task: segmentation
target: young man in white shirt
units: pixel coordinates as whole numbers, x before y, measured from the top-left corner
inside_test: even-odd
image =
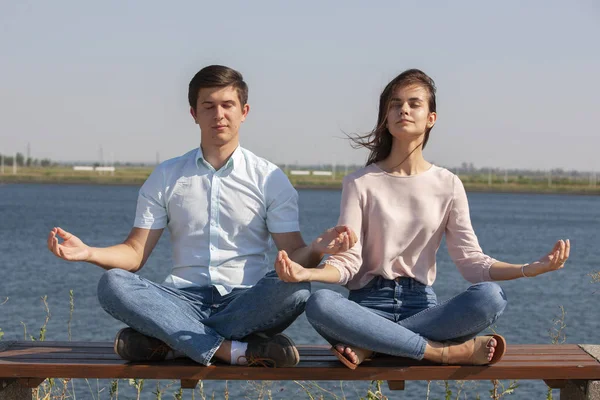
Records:
[[[134,226],[124,243],[105,248],[89,247],[74,235],[60,228],[52,228],[48,238],[48,247],[56,256],[69,261],[87,261],[107,270],[98,284],[98,299],[107,312],[131,327],[120,330],[115,339],[115,352],[129,361],[156,360],[185,356],[207,366],[215,359],[234,364],[256,364],[283,367],[296,365],[300,357],[291,339],[280,333],[302,313],[310,292],[309,283],[287,283],[280,281],[274,271],[268,273],[267,255],[271,237],[279,250],[283,250],[297,262],[308,267],[316,266],[324,254],[344,251],[353,245],[356,236],[346,227],[330,228],[306,247],[299,231],[297,193],[285,175],[278,167],[239,146],[239,128],[249,113],[248,88],[240,73],[225,66],[213,65],[201,69],[190,82],[188,95],[191,115],[201,131],[200,146],[182,156],[160,163],[140,189]],[[173,252],[172,272],[161,285],[133,274],[142,268],[159,239],[165,227],[169,228]]]

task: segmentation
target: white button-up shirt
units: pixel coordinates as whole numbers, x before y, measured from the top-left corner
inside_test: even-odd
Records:
[[[169,228],[173,253],[173,265],[171,273],[164,281],[165,285],[180,288],[194,286],[215,286],[222,295],[237,287],[249,287],[257,283],[268,271],[269,263],[266,253],[272,244],[270,233],[299,232],[298,211],[298,195],[286,176],[277,166],[245,149],[238,147],[224,166],[217,171],[205,160],[200,147],[181,156],[160,163],[140,189],[134,226],[139,228],[154,229]]]

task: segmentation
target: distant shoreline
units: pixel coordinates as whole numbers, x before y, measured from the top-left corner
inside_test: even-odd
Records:
[[[148,174],[143,174],[112,175],[75,175],[53,174],[39,175],[41,174],[0,175],[0,185],[9,184],[45,184],[68,185],[90,185],[141,186],[147,178]],[[560,185],[550,186],[539,184],[496,183],[490,184],[465,180],[464,185],[467,192],[521,194],[554,194],[587,195],[595,196],[600,195],[600,186],[595,187],[580,185]],[[342,186],[341,180],[326,183],[322,180],[316,180],[312,182],[306,180],[298,181],[292,177],[291,181],[296,189],[323,190],[341,190]]]

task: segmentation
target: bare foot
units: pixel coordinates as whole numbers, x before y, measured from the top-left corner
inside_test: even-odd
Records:
[[[428,342],[424,358],[431,361],[447,364],[478,365],[483,365],[498,361],[503,354],[505,346],[504,339],[498,335],[493,336],[479,336],[466,342],[458,344],[446,344],[435,342]],[[498,357],[494,358],[500,339],[503,343],[498,353]]]
[[[354,364],[358,365],[359,361],[358,357],[351,347],[340,344],[339,344],[335,346],[338,352],[343,355],[351,362]]]
[[[334,353],[343,364],[352,369],[354,369],[359,365],[366,359],[371,356],[373,352],[369,350],[358,348],[354,348],[354,349],[349,346],[342,344],[337,344],[334,349]]]

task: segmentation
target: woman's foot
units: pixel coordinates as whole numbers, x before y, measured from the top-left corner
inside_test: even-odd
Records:
[[[338,344],[331,349],[338,359],[346,366],[351,369],[356,369],[363,361],[371,356],[373,352],[369,350],[358,348],[352,348],[346,345],[342,344]]]
[[[505,339],[500,335],[495,334],[487,336],[479,336],[471,340],[458,344],[432,342],[428,342],[424,358],[428,360],[444,364],[473,365],[484,365],[493,364],[499,361],[505,353],[506,345]]]

